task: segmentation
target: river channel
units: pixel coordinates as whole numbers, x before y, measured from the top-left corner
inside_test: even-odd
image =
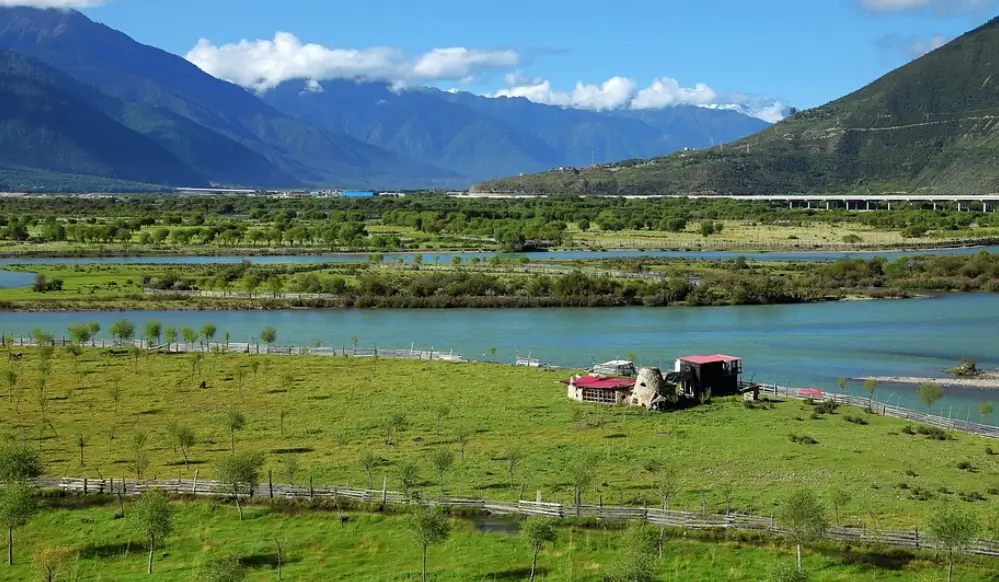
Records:
[[[835,390],[837,378],[871,376],[937,376],[964,357],[974,358],[984,370],[999,368],[999,294],[957,294],[917,300],[836,302],[798,305],[690,308],[589,308],[406,310],[305,310],[196,312],[180,311],[0,313],[0,332],[26,336],[36,327],[60,335],[73,323],[98,321],[106,331],[115,320],[128,316],[139,328],[153,318],[168,327],[190,326],[198,329],[205,320],[230,333],[233,341],[249,341],[267,325],[277,328],[280,344],[350,344],[350,336],[358,336],[360,347],[394,348],[415,346],[459,353],[470,359],[493,359],[511,364],[519,352],[556,365],[581,367],[633,353],[641,364],[671,368],[676,357],[696,353],[727,353],[745,358],[746,378],[770,383]],[[949,387],[934,411],[957,416],[975,415],[979,400],[999,400],[999,391]],[[881,385],[877,399],[917,408],[913,386]],[[860,389],[860,382],[850,383],[854,392]]]
[[[984,250],[991,253],[999,253],[999,246],[989,246],[909,251],[864,251],[852,252],[840,251],[764,252],[742,251],[641,251],[627,250],[605,251],[565,251],[535,252],[508,254],[487,252],[474,253],[428,252],[419,254],[424,263],[450,262],[456,255],[467,261],[473,257],[485,260],[497,255],[505,259],[527,258],[532,261],[580,260],[622,258],[694,259],[711,260],[730,260],[740,257],[753,261],[776,262],[800,261],[819,262],[830,262],[846,257],[868,259],[881,256],[889,260],[904,256],[929,255],[970,254]],[[312,255],[270,255],[248,256],[226,255],[176,256],[92,257],[14,257],[0,258],[0,266],[16,264],[213,264],[236,263],[246,260],[260,264],[366,263],[376,253],[335,253]],[[412,262],[417,253],[386,253],[381,256],[385,262]]]

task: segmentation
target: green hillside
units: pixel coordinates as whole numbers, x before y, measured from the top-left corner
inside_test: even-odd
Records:
[[[11,53],[0,53],[0,170],[22,172],[29,168],[43,174],[81,175],[125,181],[170,185],[205,184],[205,179],[187,167],[171,153],[153,141],[116,122],[92,104],[79,97],[82,92],[49,82],[53,74],[49,67],[28,57]]]
[[[894,71],[858,91],[823,106],[801,112],[757,134],[724,146],[645,160],[634,160],[579,170],[570,169],[486,182],[475,187],[476,191],[618,194],[685,193],[764,194],[831,192],[991,193],[999,190],[999,19],[995,19],[941,48]]]

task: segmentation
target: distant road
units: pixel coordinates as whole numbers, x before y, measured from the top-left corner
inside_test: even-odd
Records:
[[[584,195],[584,197],[618,197],[628,199],[651,199],[655,198],[722,199],[776,203],[783,202],[793,205],[808,205],[812,203],[818,204],[817,208],[836,203],[845,205],[867,203],[887,203],[890,208],[891,203],[922,203],[929,204],[951,202],[973,204],[981,204],[983,209],[994,211],[999,202],[999,193],[974,195],[952,194],[931,195],[891,193],[893,194],[859,194],[855,195],[833,194],[756,195],[706,194],[670,194],[613,196],[609,195]],[[547,198],[550,194],[498,193],[453,193],[454,198],[495,198],[499,199],[532,198]]]

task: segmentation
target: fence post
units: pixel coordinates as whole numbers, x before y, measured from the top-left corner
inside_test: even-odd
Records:
[[[196,468],[192,485],[191,492],[192,496],[197,494],[197,488],[199,472],[199,469]]]
[[[88,481],[86,477],[84,477],[83,480],[83,494],[86,495],[88,494]]]
[[[273,499],[274,495],[273,491],[272,470],[268,468],[268,482],[269,498]]]
[[[383,476],[382,500],[382,504],[385,505],[387,502],[387,476]]]
[[[309,494],[310,500],[314,495],[313,480],[313,476],[314,475],[310,474],[309,479]]]
[[[541,504],[542,500],[542,495],[540,490],[536,490],[536,499],[535,503],[537,504]]]

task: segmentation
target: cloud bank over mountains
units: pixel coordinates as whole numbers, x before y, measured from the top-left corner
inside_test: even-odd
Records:
[[[597,85],[579,81],[573,89],[564,91],[554,88],[549,80],[541,78],[527,79],[516,69],[527,60],[513,49],[490,50],[461,47],[436,48],[420,55],[409,55],[394,47],[375,47],[364,49],[349,49],[304,42],[290,32],[277,32],[272,40],[246,40],[218,46],[203,38],[186,55],[187,60],[212,75],[260,93],[265,92],[289,80],[306,79],[310,90],[321,90],[321,81],[329,79],[352,79],[386,82],[399,89],[415,86],[449,83],[465,84],[505,72],[503,88],[487,95],[491,97],[522,97],[535,102],[563,107],[599,111],[620,109],[655,110],[678,105],[686,105],[737,110],[770,122],[776,122],[783,118],[786,105],[778,101],[753,98],[746,101],[735,101],[732,94],[724,98],[703,82],[684,88],[675,78],[661,77],[642,89],[634,79],[617,75]]]
[[[0,0],[0,7],[23,7],[47,9],[48,8],[67,9],[86,8],[100,6],[106,4],[109,0]]]
[[[903,12],[916,10],[929,9],[936,15],[945,17],[983,10],[993,7],[999,0],[860,0],[860,5],[863,9],[875,12]]]

